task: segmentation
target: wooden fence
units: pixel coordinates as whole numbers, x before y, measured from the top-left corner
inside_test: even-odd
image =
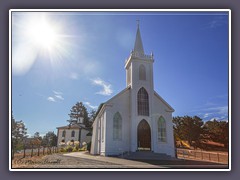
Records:
[[[192,160],[190,159],[205,161],[214,162],[224,164],[228,164],[228,153],[221,152],[212,152],[197,150],[181,149],[177,149],[177,157],[180,159],[187,159]]]
[[[57,153],[59,152],[59,148],[54,146],[55,147],[44,147],[34,148],[26,149],[16,152],[13,154],[12,155],[12,159],[19,158],[17,159],[21,158],[30,157],[36,156],[47,155]]]

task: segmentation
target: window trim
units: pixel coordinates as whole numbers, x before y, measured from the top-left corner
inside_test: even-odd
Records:
[[[64,129],[62,132],[62,137],[64,137],[65,139],[66,135],[66,131]]]
[[[159,144],[160,143],[167,143],[167,134],[166,121],[164,117],[162,116],[160,116],[157,121],[157,125],[158,131],[157,136]]]
[[[122,117],[120,113],[118,112],[116,112],[113,117],[113,141],[121,141],[122,139]]]
[[[138,92],[137,95],[137,110],[138,116],[149,116],[149,96],[147,90],[143,87],[141,87]]]
[[[71,135],[71,137],[75,137],[75,132],[76,131],[72,130]]]

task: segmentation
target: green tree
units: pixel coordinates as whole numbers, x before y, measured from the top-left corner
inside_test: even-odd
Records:
[[[96,110],[92,109],[89,114],[89,127],[91,127],[93,123],[96,116]]]
[[[11,125],[12,142],[12,157],[14,157],[14,153],[18,150],[23,149],[24,141],[24,140],[27,136],[27,128],[25,126],[24,122],[22,120],[18,121],[15,120],[12,114],[11,122],[12,120]]]
[[[88,112],[86,108],[83,104],[82,102],[78,102],[71,108],[70,112],[69,117],[70,115],[70,120],[68,120],[70,124],[78,123],[82,123],[87,127],[89,127],[89,119]],[[83,122],[81,122],[81,118],[83,118]]]
[[[36,147],[40,147],[40,146],[42,143],[42,137],[41,137],[39,132],[35,132],[37,133],[34,133],[34,136],[30,143],[31,145]]]
[[[203,129],[203,123],[202,119],[196,116],[190,117],[191,116],[187,116],[181,117],[178,116],[173,118],[174,127],[174,131],[175,139],[179,139],[188,141],[189,145],[192,146],[193,144],[193,140],[195,143],[195,145],[198,145],[200,140]]]
[[[205,134],[206,138],[215,142],[218,142],[224,144],[224,147],[227,148],[228,148],[229,140],[229,123],[225,121],[218,121],[215,119],[212,121],[207,121],[204,125],[205,130]]]
[[[43,137],[42,141],[42,145],[45,146],[57,146],[57,137],[55,133],[50,131],[49,132],[48,131],[44,137]]]

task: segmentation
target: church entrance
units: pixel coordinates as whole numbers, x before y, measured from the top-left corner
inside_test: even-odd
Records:
[[[142,119],[138,125],[137,137],[138,143],[138,150],[151,150],[151,132],[150,127],[148,123],[144,118],[143,121]]]

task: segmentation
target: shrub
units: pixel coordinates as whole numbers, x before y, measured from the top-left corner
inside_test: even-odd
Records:
[[[80,151],[86,151],[88,149],[85,147],[83,147],[78,150]]]
[[[73,148],[74,147],[69,146],[66,148],[67,152],[72,152]]]
[[[61,147],[60,152],[67,152],[66,148],[62,148]]]
[[[87,143],[87,149],[90,153],[91,146],[91,142]]]
[[[73,152],[78,152],[79,148],[78,147],[74,147],[72,151]]]

